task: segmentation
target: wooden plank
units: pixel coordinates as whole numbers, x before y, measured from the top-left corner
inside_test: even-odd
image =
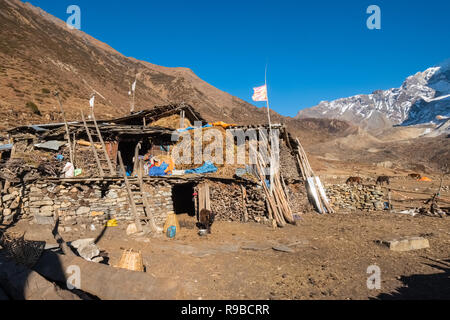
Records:
[[[205,206],[205,196],[204,189],[204,185],[203,183],[198,186],[198,210],[199,214],[203,209],[207,208]]]
[[[210,194],[210,188],[208,183],[206,183],[205,186],[205,206],[206,210],[211,211]]]

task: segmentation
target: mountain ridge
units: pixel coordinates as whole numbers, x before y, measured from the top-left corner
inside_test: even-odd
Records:
[[[136,111],[168,103],[186,102],[196,107],[207,120],[220,120],[245,124],[252,122],[244,114],[252,114],[253,119],[262,123],[267,121],[266,110],[258,108],[217,88],[198,77],[190,68],[182,67],[169,68],[128,57],[106,44],[79,30],[68,28],[65,22],[28,3],[24,3],[19,0],[1,0],[0,5],[0,66],[0,86],[7,88],[0,94],[0,107],[4,111],[27,113],[25,106],[29,101],[36,104],[46,120],[55,120],[57,108],[51,95],[40,91],[60,91],[70,119],[78,118],[80,110],[87,109],[90,96],[95,90],[99,93],[96,102],[96,111],[99,117],[109,117],[127,114],[130,109],[129,89],[137,74],[139,75],[136,93]],[[31,113],[26,118],[32,122],[37,120]],[[276,112],[272,111],[275,118],[282,119]],[[26,120],[19,117],[19,122]]]
[[[322,101],[319,105],[300,111],[296,118],[308,117],[327,118],[345,120],[369,130],[384,129],[396,125],[438,124],[443,122],[436,119],[438,115],[445,116],[450,116],[450,63],[446,62],[440,65],[415,74],[407,78],[403,83],[401,87],[375,91],[371,94],[361,94],[332,101]]]

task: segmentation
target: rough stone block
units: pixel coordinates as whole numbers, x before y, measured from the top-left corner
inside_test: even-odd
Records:
[[[385,240],[381,241],[382,244],[388,247],[391,251],[402,252],[417,250],[429,248],[430,247],[429,240],[421,237],[408,237],[404,238],[391,240]]]
[[[43,206],[45,207],[41,207],[39,211],[39,215],[45,217],[52,217],[54,212],[54,208],[51,206]]]

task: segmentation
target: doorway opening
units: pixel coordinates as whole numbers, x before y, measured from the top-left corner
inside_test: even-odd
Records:
[[[196,217],[194,197],[194,192],[195,183],[188,183],[184,184],[175,185],[172,190],[172,196],[174,211],[177,215],[183,214],[187,214],[191,217]]]

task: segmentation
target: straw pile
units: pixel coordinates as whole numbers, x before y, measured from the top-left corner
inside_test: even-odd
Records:
[[[171,129],[176,130],[180,128],[181,118],[179,114],[176,114],[171,116],[162,118],[150,124],[150,126],[158,126]],[[187,128],[192,126],[191,121],[190,123],[189,119],[185,118],[184,121],[184,128]]]
[[[190,151],[191,153],[190,164],[182,164],[175,163],[176,169],[181,170],[186,170],[196,168],[201,165],[194,163],[195,156],[194,149],[195,142],[199,143],[198,142],[200,135],[201,137],[201,153],[208,149],[212,150],[211,155],[212,159],[207,158],[203,158],[203,162],[208,160],[212,162],[218,169],[216,175],[223,177],[232,177],[236,174],[236,169],[241,168],[245,168],[245,165],[234,164],[230,165],[226,164],[226,130],[222,127],[213,127],[209,128],[196,129],[198,130],[202,130],[201,134],[197,133],[196,135],[194,132],[195,130],[188,131],[191,141],[191,147]],[[221,135],[221,141],[217,141],[217,136],[207,137],[205,141],[205,135],[208,135],[208,131],[213,129],[219,131]],[[222,146],[221,147],[223,157],[220,158],[221,161],[217,161],[216,157],[215,148],[216,143]],[[180,137],[180,140],[177,145],[178,147],[182,142],[184,137]],[[237,148],[234,144],[233,149],[236,156],[237,153]],[[183,156],[182,152],[179,156]]]

